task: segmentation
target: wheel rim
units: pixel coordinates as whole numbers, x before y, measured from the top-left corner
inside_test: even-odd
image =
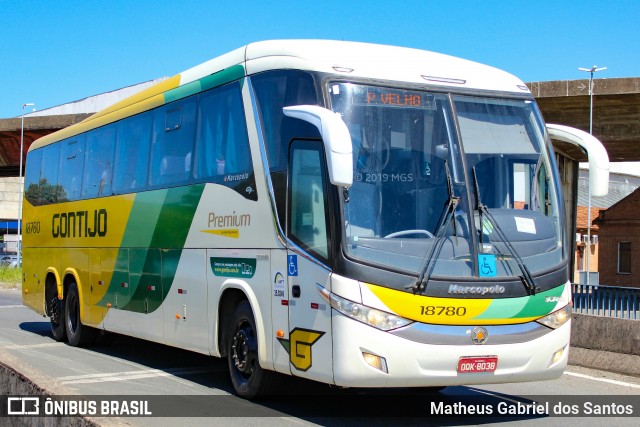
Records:
[[[68,297],[69,297],[69,308],[68,312],[69,326],[71,332],[73,335],[77,331],[78,319],[78,302],[77,298],[75,294],[71,293]]]
[[[55,297],[50,299],[49,305],[50,319],[52,324],[59,325],[61,322],[60,315],[61,313],[60,304],[57,297]]]
[[[238,323],[233,339],[231,348],[232,358],[235,368],[242,377],[246,379],[250,377],[254,370],[257,359],[257,344],[255,334],[251,325],[245,320]]]

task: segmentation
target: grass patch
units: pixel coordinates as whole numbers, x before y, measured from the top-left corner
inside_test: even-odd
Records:
[[[0,289],[21,289],[21,281],[22,271],[20,268],[6,267],[0,267]]]

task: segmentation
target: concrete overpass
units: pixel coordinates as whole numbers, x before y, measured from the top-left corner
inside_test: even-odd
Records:
[[[640,161],[640,77],[632,78],[594,79],[593,102],[593,134],[604,144],[611,162]],[[566,125],[589,131],[589,113],[590,103],[588,78],[581,80],[570,80],[527,83],[527,85],[536,99],[546,122]],[[554,145],[558,151],[575,160],[586,161],[586,157],[577,147],[555,141]]]
[[[81,121],[95,113],[162,80],[162,78],[93,96],[58,106],[27,114],[24,120],[24,133],[23,156],[25,156],[33,141],[43,136],[64,128]],[[18,226],[17,221],[19,209],[20,191],[21,183],[19,178],[21,117],[0,119],[0,234],[16,234]],[[0,253],[4,249],[0,245]]]
[[[21,120],[20,118],[12,118],[8,119],[0,119],[0,176],[19,176]],[[24,138],[24,144],[23,146],[25,158],[27,150],[34,140],[69,126],[83,120],[91,115],[89,112],[82,114],[72,114],[45,116],[25,117]]]
[[[26,114],[24,121],[24,139],[23,150],[25,155],[33,141],[41,137],[79,122],[93,114],[165,79],[165,77],[92,96],[65,104]],[[21,125],[21,117],[0,119],[0,177],[19,176],[19,160]]]

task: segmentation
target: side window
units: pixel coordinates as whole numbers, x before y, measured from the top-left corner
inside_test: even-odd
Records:
[[[92,198],[111,195],[113,157],[116,132],[115,126],[107,126],[91,132],[87,135],[86,157],[82,190],[82,198]]]
[[[308,141],[297,141],[292,144],[290,155],[289,196],[288,235],[304,249],[327,260],[329,255],[327,216],[326,174],[323,159],[322,144]]]
[[[532,196],[530,193],[532,186],[531,182],[532,170],[532,164],[521,162],[511,162],[511,179],[510,188],[511,202],[509,208],[523,210],[532,209],[530,203]]]
[[[55,203],[59,201],[63,201],[67,199],[66,193],[63,187],[58,184],[58,175],[60,159],[60,151],[61,143],[51,145],[47,146],[42,149],[42,165],[39,190],[40,192],[40,203],[43,204]]]
[[[151,150],[151,166],[149,178],[149,183],[152,187],[181,185],[189,182],[192,176],[193,148],[195,129],[196,105],[195,97],[174,103],[157,110],[154,116],[154,129]]]
[[[43,153],[43,149],[31,151],[28,155],[25,170],[25,182],[24,186],[25,190],[25,197],[32,205],[36,205],[40,204],[40,177]]]
[[[138,191],[144,189],[147,184],[147,179],[149,159],[149,148],[151,139],[152,127],[152,117],[151,113],[147,113],[124,120],[118,124],[116,149],[113,179],[113,193],[120,194]]]
[[[215,89],[201,95],[198,110],[198,126],[196,156],[197,161],[195,175],[199,179],[207,179],[211,178],[214,182],[223,180],[226,175],[235,174],[252,173],[252,168],[242,100],[239,84],[234,83],[223,87]]]
[[[267,72],[253,76],[251,80],[256,97],[265,139],[267,155],[271,172],[285,170],[287,161],[288,145],[293,138],[301,138],[306,137],[309,129],[316,135],[315,129],[312,125],[300,120],[285,117],[282,110],[284,106],[303,105],[319,105],[316,89],[313,78],[310,74],[297,71],[277,71],[273,72]]]
[[[618,242],[618,261],[617,274],[631,274],[631,242],[626,241],[624,242]]]
[[[66,199],[58,199],[58,201],[77,200],[81,197],[81,188],[83,172],[85,148],[85,140],[83,134],[61,142],[61,150],[59,176],[59,185],[63,188],[66,195]]]
[[[312,75],[302,71],[271,71],[252,76],[251,81],[254,91],[265,143],[265,148],[269,165],[279,223],[283,230],[285,229],[286,194],[287,182],[287,165],[289,145],[292,139],[305,138],[320,139],[320,134],[314,126],[304,121],[287,117],[283,113],[283,107],[297,105],[320,105],[321,102]]]

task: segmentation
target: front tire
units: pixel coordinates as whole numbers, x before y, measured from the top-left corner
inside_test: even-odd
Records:
[[[278,378],[277,374],[271,371],[264,370],[259,364],[257,331],[251,306],[247,300],[243,300],[237,305],[231,322],[228,336],[227,357],[231,380],[235,391],[239,396],[250,400],[271,394],[275,389]]]
[[[65,299],[66,300],[65,309],[65,316],[66,334],[70,345],[78,347],[82,347],[91,344],[95,340],[96,334],[96,330],[82,324],[80,317],[80,302],[79,295],[76,283],[72,282],[69,285]]]

